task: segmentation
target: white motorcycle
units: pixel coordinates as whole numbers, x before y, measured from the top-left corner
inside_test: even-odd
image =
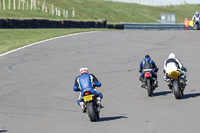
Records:
[[[168,73],[167,74],[168,78],[169,77],[168,85],[170,89],[171,88],[174,94],[176,99],[180,99],[182,98],[184,94],[185,84],[184,77],[186,76],[186,72],[184,72],[181,70],[177,70],[179,69],[172,71]]]
[[[198,15],[198,17],[195,16],[194,29],[195,30],[199,30],[200,28],[199,27],[199,23],[200,19]]]

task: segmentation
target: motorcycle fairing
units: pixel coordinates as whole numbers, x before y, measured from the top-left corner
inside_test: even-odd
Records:
[[[169,72],[168,75],[168,76],[174,80],[178,80],[179,76],[180,76],[180,72],[178,71],[171,71],[173,72]]]

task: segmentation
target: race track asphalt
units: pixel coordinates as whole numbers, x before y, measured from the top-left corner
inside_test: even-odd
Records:
[[[199,85],[200,81],[200,65],[199,61],[200,53],[199,31],[102,31],[100,32],[94,32],[66,37],[44,42],[0,57],[0,132],[11,133],[92,133],[177,133],[195,133],[200,132],[200,89]],[[74,78],[79,75],[79,67],[85,66],[99,79],[102,84],[102,88],[96,88],[105,95],[101,103],[105,106],[101,111],[100,120],[96,122],[90,122],[89,117],[81,112],[81,110],[77,104],[78,92],[73,91]],[[183,99],[177,101],[163,80],[163,64],[165,60],[171,52],[174,52],[188,70],[187,76],[188,82]],[[145,54],[149,54],[160,69],[158,73],[158,78],[159,86],[155,91],[153,97],[148,97],[146,89],[140,88],[141,84],[139,80],[139,71],[138,73],[139,64]]]

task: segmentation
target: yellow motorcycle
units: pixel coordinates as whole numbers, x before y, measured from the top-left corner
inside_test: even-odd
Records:
[[[183,92],[185,88],[183,78],[181,78],[181,77],[183,73],[182,73],[179,71],[171,71],[173,72],[169,72],[168,75],[168,77],[171,79],[168,81],[168,85],[172,90],[174,94],[176,99],[181,99],[183,96],[184,95]]]

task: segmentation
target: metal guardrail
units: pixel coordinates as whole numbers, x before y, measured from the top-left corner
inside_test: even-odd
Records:
[[[184,24],[161,24],[151,23],[153,24],[145,23],[121,23],[124,24],[124,30],[185,30],[185,28]]]

